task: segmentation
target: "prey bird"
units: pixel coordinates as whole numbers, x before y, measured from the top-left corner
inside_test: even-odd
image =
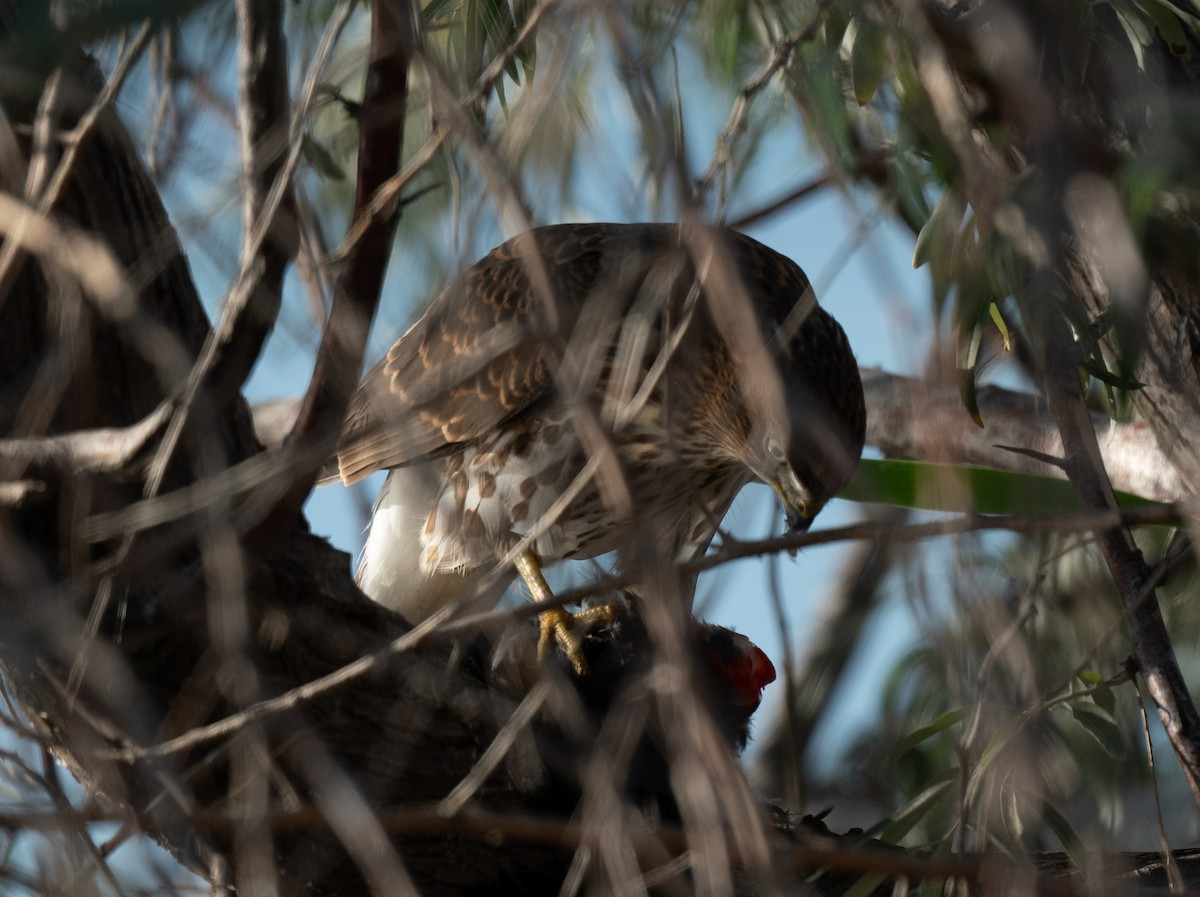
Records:
[[[467,268],[366,375],[352,399],[337,452],[338,472],[347,485],[381,469],[390,471],[376,504],[358,575],[362,591],[416,623],[452,601],[494,602],[517,571],[537,601],[553,598],[541,567],[566,558],[588,558],[631,546],[652,519],[678,560],[705,552],[734,496],[752,479],[770,485],[781,498],[789,526],[802,529],[848,481],[862,451],[865,423],[863,392],[855,359],[841,326],[818,305],[805,274],[794,262],[737,231],[677,225],[597,223],[543,227],[518,235]],[[539,653],[555,640],[579,669],[583,664],[569,613],[555,607],[542,612]]]

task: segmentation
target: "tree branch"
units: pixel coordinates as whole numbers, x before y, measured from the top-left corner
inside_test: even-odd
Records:
[[[333,303],[319,348],[312,378],[287,443],[294,445],[312,444],[324,448],[326,458],[335,447],[345,411],[362,367],[368,330],[377,306],[399,213],[387,219],[371,218],[361,238],[343,260],[344,269],[335,282]],[[395,175],[400,163],[408,98],[408,74],[416,38],[416,14],[409,0],[372,0],[371,43],[363,100],[358,112],[359,132],[358,168],[352,221],[366,220],[373,197]],[[298,514],[317,477],[323,459],[298,469],[294,484],[253,530],[245,534],[242,542],[259,552],[265,551],[286,531]]]
[[[1061,467],[1041,461],[1024,451],[1040,453],[1051,458],[1063,458],[1062,436],[1043,398],[987,385],[976,392],[984,427],[973,424],[956,387],[933,385],[880,371],[863,369],[862,376],[868,409],[867,444],[878,447],[887,457],[980,465],[1043,476],[1066,477]],[[1144,421],[1115,422],[1105,415],[1091,414],[1088,419],[1097,441],[1101,460],[1116,489],[1161,502],[1178,501],[1191,494],[1176,470],[1161,451],[1152,428]],[[1019,447],[1023,452],[1011,451],[1007,446]]]

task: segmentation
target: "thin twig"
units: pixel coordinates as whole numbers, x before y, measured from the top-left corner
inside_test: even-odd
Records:
[[[357,679],[385,668],[398,655],[422,645],[449,641],[463,633],[509,624],[534,615],[550,607],[559,607],[636,584],[642,576],[637,573],[602,578],[587,586],[562,592],[549,601],[469,615],[447,622],[455,608],[449,604],[408,632],[375,651],[325,675],[217,721],[156,745],[126,748],[102,753],[105,758],[128,762],[173,754],[234,733],[247,723],[291,709]],[[1177,523],[1183,519],[1179,509],[1171,507],[1130,508],[1117,513],[1096,512],[1044,515],[964,516],[947,520],[901,526],[885,523],[889,538],[900,544],[946,535],[995,530],[1030,532],[1091,531],[1123,521],[1129,525]],[[867,523],[746,542],[730,544],[717,553],[680,566],[682,571],[693,574],[736,560],[842,541],[877,539],[881,524]]]
[[[716,184],[718,188],[717,217],[721,217],[728,201],[728,171],[732,161],[733,143],[746,127],[745,119],[754,98],[770,81],[774,76],[788,65],[797,46],[810,38],[824,20],[826,12],[832,4],[831,0],[825,0],[815,7],[803,21],[772,48],[770,59],[752,76],[743,83],[733,104],[727,123],[717,137],[713,156],[708,168],[698,180],[699,190],[706,191]]]

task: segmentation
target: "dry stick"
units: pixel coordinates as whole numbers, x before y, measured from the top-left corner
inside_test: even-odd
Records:
[[[278,223],[294,217],[284,200],[298,153],[294,151],[287,167],[279,161],[279,154],[269,139],[287,113],[287,75],[282,28],[282,10],[277,3],[257,4],[244,0],[238,4],[239,32],[242,40],[239,56],[240,92],[239,110],[242,158],[242,191],[245,212],[243,254],[238,282],[244,290],[234,292],[217,329],[209,335],[198,359],[191,369],[182,396],[150,465],[143,492],[147,498],[157,495],[179,442],[199,406],[204,417],[211,418],[236,397],[274,324],[280,305],[284,269],[295,248],[294,229],[290,242],[281,238]],[[100,584],[84,628],[85,639],[94,638],[108,606],[113,584],[108,576]],[[195,446],[196,472],[202,479],[225,464],[208,440]],[[126,533],[114,553],[116,564],[122,563],[133,547],[133,533]],[[81,652],[72,666],[72,683],[82,677],[86,652]],[[273,191],[273,203],[264,208],[263,195]],[[218,509],[211,511],[214,520],[227,516]],[[202,533],[202,544],[209,545],[214,537]],[[269,229],[274,239],[265,241]]]
[[[496,735],[472,768],[438,805],[438,811],[442,816],[452,817],[463,811],[506,757],[519,737],[529,726],[551,694],[550,679],[542,678],[534,685]]]
[[[1155,801],[1155,831],[1160,847],[1164,868],[1167,874],[1171,893],[1183,892],[1183,884],[1178,865],[1170,851],[1170,847],[1164,824],[1158,772],[1155,760],[1153,743],[1148,716],[1142,691],[1135,678],[1131,675],[1137,697],[1139,713],[1142,725],[1142,732],[1147,753],[1147,759]]]
[[[78,863],[68,886],[64,888],[64,893],[78,893],[84,890],[80,886],[90,877],[93,870],[98,871],[118,897],[127,897],[127,893],[121,885],[101,849],[95,842],[82,814],[74,807],[62,789],[58,776],[56,762],[47,746],[42,744],[41,751],[45,773],[43,780],[46,792],[53,802],[61,818],[63,828],[78,839],[88,853],[89,863]]]
[[[372,219],[345,258],[345,267],[335,282],[333,302],[317,355],[313,373],[296,422],[288,438],[288,444],[313,444],[333,449],[349,399],[357,383],[364,356],[369,325],[377,307],[399,210],[392,217]],[[407,2],[391,3],[373,0],[370,55],[359,117],[359,150],[353,221],[361,220],[376,193],[396,174],[402,152],[404,124],[408,100],[408,72],[416,35],[414,12]],[[315,482],[322,460],[298,466],[291,489],[267,511],[262,520],[243,535],[242,542],[259,556],[268,552],[290,529]]]
[[[75,431],[58,435],[0,440],[0,480],[6,480],[14,469],[20,469],[25,478],[56,479],[71,476],[109,474],[121,470],[158,430],[167,418],[169,406],[163,403],[144,419],[127,427]]]
[[[283,126],[288,116],[288,76],[282,0],[237,0],[239,90],[237,103],[243,231],[239,271],[226,312],[189,377],[188,394],[176,414],[157,460],[166,462],[194,410],[211,415],[236,398],[275,323],[282,301],[284,271],[296,252],[298,240],[291,172],[299,157],[294,134]],[[213,645],[224,668],[238,670],[221,689],[236,706],[246,706],[261,696],[259,677],[248,649],[251,627],[245,588],[245,559],[229,529],[228,500],[207,515],[212,526],[200,534],[199,542],[208,588]],[[263,726],[251,726],[230,748],[228,796],[238,818],[232,841],[233,879],[239,892],[273,894],[279,874],[268,825],[270,749]],[[283,143],[291,137],[291,152],[284,162]]]
[[[710,722],[691,688],[660,690],[659,701],[681,725],[669,726],[666,750],[679,781],[687,783],[677,791],[680,813],[694,849],[693,882],[698,894],[721,892],[730,888],[732,850],[752,859],[761,871],[768,866],[769,848],[765,826],[739,773],[731,771],[732,757],[705,755],[699,727]],[[693,191],[693,180],[680,148],[667,127],[653,73],[634,50],[634,36],[628,18],[613,10],[609,16],[611,39],[626,73],[626,89],[651,152],[651,170],[668,179],[673,176],[680,209],[680,234],[709,298],[708,310],[729,312],[724,318],[716,314],[718,326],[743,325],[724,337],[736,345],[738,336],[762,343],[760,337],[745,330],[747,305],[744,287],[732,273],[727,252],[705,222]],[[679,612],[690,606],[695,580],[685,568],[666,576],[660,587],[682,599],[675,608],[661,601],[648,602],[647,626],[658,658],[666,668],[687,664],[681,649]],[[712,822],[715,818],[737,820],[730,839]],[[716,308],[710,298],[717,293],[729,298],[729,308]],[[642,564],[656,574],[660,568]],[[748,372],[738,371],[744,382]]]
[[[848,178],[862,178],[880,186],[888,184],[890,165],[895,153],[889,149],[860,151],[850,166],[830,169],[805,181],[786,191],[775,199],[741,214],[727,224],[735,230],[742,230],[780,213],[796,203],[807,199],[822,190],[841,185]],[[914,229],[919,232],[919,226]]]
[[[1038,894],[1078,894],[1066,879],[1032,873],[1027,863],[997,855],[915,855],[895,850],[843,845],[833,838],[822,838],[815,844],[791,844],[780,851],[794,869],[876,874],[924,880],[929,879],[961,878],[971,882],[983,882],[1003,893],[998,887],[1015,878]],[[570,850],[587,843],[588,835],[578,822],[564,823],[561,819],[475,811],[448,818],[434,809],[374,810],[380,828],[392,836],[415,839],[465,838],[495,844],[518,843]],[[331,825],[323,810],[314,806],[269,814],[268,821],[276,833],[326,831]],[[679,827],[666,826],[644,831],[630,831],[627,836],[639,849],[665,849],[682,855],[690,849],[688,833]],[[63,823],[58,813],[57,812],[0,813],[0,830],[56,830]],[[229,814],[203,812],[193,815],[189,820],[198,833],[229,834],[237,823]],[[96,812],[82,818],[96,822],[124,822],[124,817]],[[746,858],[735,855],[735,862],[742,864]]]

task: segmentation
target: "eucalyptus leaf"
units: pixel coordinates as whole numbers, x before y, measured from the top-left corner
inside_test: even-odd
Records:
[[[979,409],[976,388],[976,371],[979,351],[982,341],[984,322],[979,318],[960,329],[957,347],[957,371],[959,392],[966,410],[977,426],[984,427],[984,423]]]
[[[949,768],[941,771],[931,779],[927,787],[894,814],[883,825],[879,836],[881,840],[894,844],[910,832],[933,808],[939,800],[943,798],[956,782],[960,772],[955,768]]]
[[[963,205],[953,191],[947,190],[942,195],[916,238],[913,255],[913,268],[918,269],[931,260],[937,248],[949,252],[948,243],[958,229],[962,219]]]
[[[1122,759],[1126,753],[1125,743],[1121,731],[1111,717],[1093,706],[1077,703],[1071,705],[1071,715],[1100,745],[1114,759]]]
[[[881,82],[885,70],[886,56],[886,31],[864,15],[854,20],[857,26],[850,51],[851,79],[854,95],[858,105],[863,106],[870,102]]]
[[[898,742],[883,762],[884,768],[889,767],[897,760],[906,754],[918,745],[933,736],[952,727],[965,718],[970,713],[971,707],[961,707],[946,712],[941,715],[933,722],[910,733]]]
[[[998,305],[995,301],[989,304],[989,315],[993,323],[997,328],[1003,341],[1005,351],[1011,351],[1012,345],[1009,330]]]
[[[1070,483],[1064,480],[973,465],[960,465],[888,459],[862,459],[853,478],[840,495],[852,501],[935,511],[998,514],[1064,513],[1082,510],[1076,491]],[[1155,505],[1151,500],[1118,491],[1118,504],[1124,507]]]
[[[346,173],[329,150],[322,144],[307,133],[301,136],[301,154],[325,179],[337,181],[344,181],[347,177]]]
[[[1155,0],[1150,0],[1140,5],[1143,11],[1153,19],[1158,30],[1173,55],[1182,58],[1190,58],[1190,48],[1187,36],[1176,10],[1171,4],[1159,2]]]
[[[1044,801],[1041,806],[1041,819],[1059,840],[1069,857],[1086,880],[1086,852],[1082,842],[1065,818],[1053,807]]]
[[[1144,388],[1144,384],[1134,379],[1109,370],[1102,358],[1093,355],[1085,358],[1081,361],[1081,366],[1092,376],[1106,384],[1127,391],[1135,391]]]

